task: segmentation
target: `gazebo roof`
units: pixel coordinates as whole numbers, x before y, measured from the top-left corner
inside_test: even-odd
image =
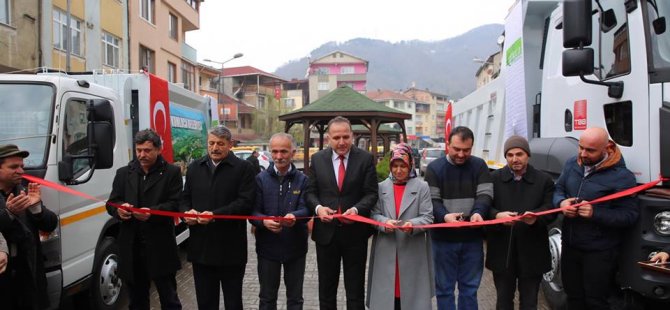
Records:
[[[279,119],[285,121],[294,121],[302,119],[306,117],[314,119],[325,118],[329,119],[339,115],[349,118],[354,123],[358,123],[355,118],[366,117],[378,117],[386,121],[394,121],[407,119],[411,119],[411,115],[376,102],[361,94],[347,86],[341,86],[327,94],[327,95],[300,109],[280,115]]]

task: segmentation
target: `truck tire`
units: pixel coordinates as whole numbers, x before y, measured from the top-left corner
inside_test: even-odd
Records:
[[[567,309],[567,297],[564,293],[561,278],[561,270],[560,266],[561,256],[561,238],[560,221],[554,221],[554,227],[549,230],[549,244],[551,256],[551,270],[544,274],[541,285],[544,296],[551,309]],[[559,222],[558,225],[555,224]]]
[[[90,297],[92,309],[104,310],[113,309],[119,309],[124,300],[125,292],[122,281],[119,277],[118,271],[119,257],[119,250],[114,237],[106,237],[101,241],[96,253],[96,260],[94,264],[94,269],[91,287],[90,288]]]

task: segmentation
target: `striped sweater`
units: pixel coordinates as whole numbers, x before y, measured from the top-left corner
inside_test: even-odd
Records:
[[[462,213],[468,220],[470,215],[478,212],[484,219],[489,212],[493,197],[493,183],[486,163],[480,158],[473,156],[461,165],[454,165],[447,156],[431,162],[427,168],[425,179],[430,187],[435,223],[443,223],[446,213]],[[449,228],[447,229],[438,229],[431,231],[431,235],[434,240],[460,242],[483,238],[483,230],[479,228],[463,228],[457,229]]]

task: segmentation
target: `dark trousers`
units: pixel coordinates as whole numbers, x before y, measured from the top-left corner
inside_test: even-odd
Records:
[[[364,302],[365,295],[364,294],[365,272],[367,253],[367,238],[361,238],[361,240],[346,240],[336,231],[330,244],[326,245],[316,244],[316,249],[319,279],[319,304],[321,310],[333,310],[338,308],[336,302],[340,271],[340,261],[342,261],[344,276],[344,282],[346,294],[346,302],[348,310],[361,309],[365,309]]]
[[[8,257],[8,262],[6,270],[0,276],[0,308],[4,310],[28,310],[39,309],[37,298],[37,292],[34,291],[34,286],[31,282],[32,278],[28,267],[23,258],[12,257]]]
[[[613,249],[601,251],[584,251],[568,246],[564,244],[562,248],[561,267],[561,274],[564,290],[567,295],[568,309],[572,310],[581,309],[611,309],[608,301],[613,285],[618,255],[617,251]]]
[[[151,281],[153,281],[159,296],[161,305],[161,309],[170,310],[178,310],[182,308],[177,292],[176,278],[175,280],[176,273],[172,273],[167,275],[151,278],[148,273],[147,261],[145,249],[140,247],[135,247],[133,261],[133,281],[127,283],[129,295],[129,309],[134,310],[146,310],[150,309],[150,287]]]
[[[258,255],[258,275],[260,284],[259,303],[259,310],[276,310],[277,306],[278,290],[280,285],[281,271],[283,265],[284,271],[284,283],[286,288],[287,306],[287,310],[302,310],[304,301],[302,293],[305,268],[305,255],[284,263],[263,258]]]
[[[539,289],[542,277],[541,275],[520,277],[516,272],[493,272],[493,278],[497,293],[496,309],[501,310],[514,310],[514,296],[518,286],[520,305],[519,309],[524,310],[532,310],[537,309],[537,302]]]
[[[224,304],[226,310],[230,310],[243,309],[242,296],[242,287],[246,264],[227,266],[210,266],[196,263],[192,263],[196,294],[197,301],[199,310],[219,310],[219,293],[223,290]]]

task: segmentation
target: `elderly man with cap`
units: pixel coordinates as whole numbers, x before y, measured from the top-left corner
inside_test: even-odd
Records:
[[[21,150],[15,145],[1,145],[0,150],[0,232],[8,241],[9,255],[7,270],[0,275],[0,299],[3,309],[43,309],[49,305],[48,297],[46,293],[46,280],[38,231],[51,232],[57,227],[58,219],[54,213],[42,205],[39,185],[31,182],[26,189],[21,183],[24,170],[24,159],[30,155],[27,151]]]
[[[543,273],[551,269],[551,265],[547,229],[547,225],[556,217],[550,216],[534,217],[533,212],[551,209],[554,184],[550,176],[528,164],[531,154],[529,145],[526,139],[520,136],[510,136],[504,144],[504,153],[507,162],[506,166],[493,172],[494,198],[490,213],[491,218],[500,219],[520,215],[526,215],[519,221],[492,226],[487,229],[487,248],[486,267],[492,271],[497,294],[497,302],[496,309],[514,309],[513,299],[518,286],[520,305],[520,309],[536,309],[538,292]]]

